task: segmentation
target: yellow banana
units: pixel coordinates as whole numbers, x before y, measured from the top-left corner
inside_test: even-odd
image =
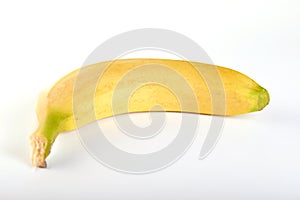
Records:
[[[38,167],[46,167],[46,157],[50,154],[51,147],[59,133],[76,129],[94,121],[115,115],[133,112],[159,111],[184,112],[229,116],[262,110],[269,102],[269,93],[250,78],[236,71],[222,67],[208,64],[178,60],[158,59],[141,59],[123,59],[98,63],[90,65],[74,71],[62,78],[49,90],[45,92],[39,97],[36,111],[39,123],[37,130],[30,137],[32,148],[32,165]]]

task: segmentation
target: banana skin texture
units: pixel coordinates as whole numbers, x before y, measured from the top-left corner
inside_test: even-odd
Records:
[[[269,95],[266,89],[257,84],[254,80],[239,72],[226,68],[214,65],[180,60],[140,58],[136,59],[122,59],[97,63],[83,67],[72,72],[62,78],[48,90],[43,92],[38,99],[36,110],[39,125],[37,129],[30,137],[30,141],[32,148],[31,158],[33,167],[47,168],[46,159],[57,136],[61,133],[74,130],[95,121],[112,116],[127,113],[155,111],[180,112],[213,115],[229,116],[243,114],[262,110],[269,102]]]

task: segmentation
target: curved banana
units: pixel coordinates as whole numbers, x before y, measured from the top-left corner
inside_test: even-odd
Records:
[[[185,112],[228,116],[258,111],[264,108],[269,102],[269,93],[250,78],[236,71],[227,68],[201,63],[177,60],[159,59],[144,59],[125,59],[103,62],[90,65],[74,71],[62,78],[49,90],[41,94],[38,100],[36,111],[39,123],[37,130],[30,137],[32,148],[32,166],[46,168],[46,157],[50,154],[51,147],[59,133],[76,129],[94,121],[122,113],[156,111]]]

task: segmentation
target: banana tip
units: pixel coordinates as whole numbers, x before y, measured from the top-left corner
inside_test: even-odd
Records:
[[[263,88],[262,88],[258,96],[258,110],[261,110],[268,105],[270,100],[270,96],[267,90]]]

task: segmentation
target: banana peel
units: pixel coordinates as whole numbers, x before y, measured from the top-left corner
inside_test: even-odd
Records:
[[[137,59],[124,59],[102,62],[86,66],[76,70],[63,77],[48,90],[43,92],[38,99],[36,110],[39,125],[35,132],[29,137],[32,148],[31,158],[33,167],[47,168],[46,159],[57,136],[61,133],[77,129],[94,121],[112,116],[126,113],[156,111],[177,112],[184,112],[200,114],[229,116],[243,114],[262,110],[269,102],[269,96],[268,91],[244,74],[228,68],[209,64],[179,60],[159,59],[141,58]],[[92,118],[88,113],[93,113]]]

